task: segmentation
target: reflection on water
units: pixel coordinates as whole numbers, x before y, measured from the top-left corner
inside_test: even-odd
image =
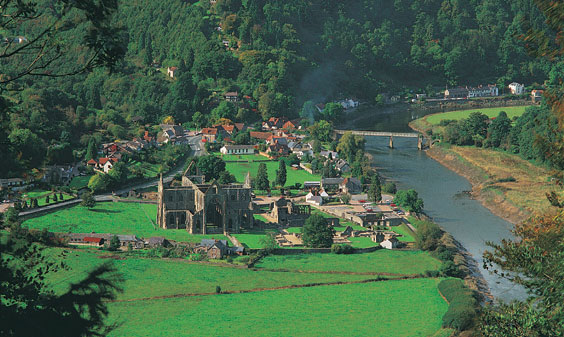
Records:
[[[454,236],[474,257],[494,296],[502,300],[521,299],[526,295],[523,289],[482,269],[482,253],[487,249],[486,241],[498,242],[503,238],[511,238],[511,224],[493,214],[470,196],[471,185],[466,179],[447,169],[421,151],[417,150],[417,140],[408,138],[394,138],[394,150],[388,148],[388,137],[367,137],[366,151],[373,156],[375,165],[382,175],[396,182],[399,189],[414,188],[425,201],[425,212],[443,228]]]

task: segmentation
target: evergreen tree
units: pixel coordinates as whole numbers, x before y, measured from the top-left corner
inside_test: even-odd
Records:
[[[286,164],[284,160],[280,158],[279,163],[279,168],[276,173],[276,184],[279,186],[284,187],[287,177]]]
[[[374,175],[372,178],[372,182],[369,189],[368,193],[368,197],[370,201],[375,202],[381,202],[382,198],[381,191],[381,183],[378,175]]]
[[[267,190],[269,187],[269,182],[267,172],[267,168],[265,163],[260,163],[259,166],[256,178],[255,179],[255,188],[261,190]]]
[[[110,241],[108,248],[109,251],[117,251],[120,247],[120,241],[117,235],[113,235]]]
[[[93,193],[87,192],[82,195],[82,200],[80,204],[81,206],[86,207],[89,209],[93,208],[94,207],[96,203],[95,199],[92,194]]]
[[[302,238],[303,242],[306,247],[319,248],[329,248],[333,243],[333,236],[335,235],[335,231],[320,214],[312,214],[306,221],[302,229]]]
[[[90,138],[89,143],[88,141],[88,146],[85,159],[88,160],[97,158],[97,146],[96,142],[94,138]]]
[[[152,40],[150,35],[147,35],[145,42],[145,50],[144,63],[147,67],[148,66],[152,65],[153,61],[153,55],[152,44]]]

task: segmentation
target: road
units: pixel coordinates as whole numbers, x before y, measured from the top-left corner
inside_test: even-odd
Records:
[[[148,181],[128,186],[112,192],[112,193],[101,194],[95,196],[95,200],[100,202],[105,201],[112,201],[115,195],[119,195],[127,193],[131,190],[138,190],[147,188],[158,185],[159,177]],[[80,203],[81,199],[75,199],[50,205],[39,208],[33,209],[19,213],[19,215],[24,217],[35,213],[42,212]],[[190,146],[194,156],[203,156],[206,152],[201,142],[202,138],[200,134],[189,138],[188,142]],[[163,181],[166,183],[171,182],[176,174],[182,174],[184,170],[184,163],[181,163],[175,168],[163,176]]]

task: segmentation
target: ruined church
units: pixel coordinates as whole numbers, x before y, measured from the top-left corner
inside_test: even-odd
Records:
[[[253,228],[253,209],[251,199],[250,175],[248,174],[244,184],[233,184],[223,185],[216,182],[206,183],[204,176],[198,175],[190,176],[188,173],[189,169],[183,174],[181,186],[165,186],[161,176],[158,186],[158,199],[157,222],[162,229],[185,229],[192,234],[239,233],[242,228]]]

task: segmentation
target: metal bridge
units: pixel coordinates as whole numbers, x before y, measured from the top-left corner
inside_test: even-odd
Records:
[[[353,130],[334,130],[335,135],[342,135],[346,132],[349,132],[355,135],[368,136],[374,136],[389,137],[389,147],[393,149],[393,137],[414,138],[418,138],[418,142],[417,146],[419,150],[422,150],[424,146],[423,141],[423,135],[418,133],[408,133],[386,132],[369,131]]]

